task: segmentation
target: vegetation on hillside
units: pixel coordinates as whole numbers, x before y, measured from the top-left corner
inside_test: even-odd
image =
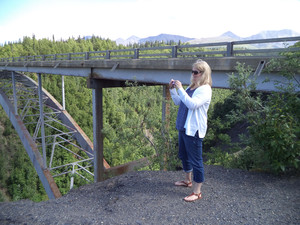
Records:
[[[256,89],[256,77],[251,76],[252,70],[244,64],[237,64],[237,72],[230,75],[229,79],[230,85],[235,91],[227,100],[232,102],[230,109],[226,104],[221,106],[223,114],[223,124],[227,124],[230,127],[238,122],[242,122],[247,124],[247,136],[242,134],[238,143],[230,143],[230,139],[226,134],[224,138],[231,146],[230,151],[223,152],[220,148],[211,148],[212,152],[209,155],[209,163],[252,170],[269,171],[277,174],[282,173],[299,171],[300,153],[300,143],[299,139],[300,133],[300,101],[299,94],[300,82],[295,75],[300,73],[300,51],[292,53],[284,53],[282,59],[272,60],[266,70],[281,71],[282,75],[286,78],[285,82],[277,81],[278,92],[274,92],[266,94],[252,92]],[[300,47],[300,42],[295,45]]]

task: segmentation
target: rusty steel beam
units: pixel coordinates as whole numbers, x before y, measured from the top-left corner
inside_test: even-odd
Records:
[[[168,133],[169,132],[170,120],[170,105],[171,97],[169,85],[164,85],[163,88],[163,94],[164,100],[163,107],[162,112],[163,110],[162,118],[163,123],[164,121],[164,129],[165,129],[164,133]],[[167,171],[167,154],[165,153],[163,157],[164,165],[164,171]],[[166,142],[167,147],[169,148],[169,142]]]
[[[27,130],[24,124],[22,129],[14,128],[18,131],[18,133],[27,152],[32,161],[41,180],[50,199],[53,198],[57,198],[61,196],[56,184],[51,173],[51,166],[48,170],[42,161],[44,161],[38,149],[36,144]],[[83,148],[94,154],[94,149],[93,144],[90,140],[73,119],[68,113],[67,111],[63,110],[61,104],[48,92],[44,88],[40,88],[40,92],[44,95],[46,100],[45,104],[50,107],[59,112],[58,117],[69,129],[78,131],[74,133],[75,138]],[[109,177],[122,174],[149,165],[149,162],[147,158],[142,159],[138,160],[121,165],[111,168],[110,167],[107,162],[103,158],[103,165],[98,161],[96,165],[98,168],[102,168],[101,172],[97,174],[97,180],[103,180]],[[38,85],[35,81],[28,77],[24,75],[22,75],[26,84],[32,87],[37,87]],[[101,86],[114,86],[116,83],[110,81],[102,82],[98,80],[94,83],[101,83],[100,87]],[[25,135],[29,140],[31,148],[27,148],[26,144],[23,140],[22,135]],[[1,97],[5,97],[5,93],[1,93]],[[5,108],[6,103],[2,101],[2,104]],[[23,123],[20,117],[19,119],[20,123]],[[96,157],[98,160],[104,157]],[[102,138],[97,140],[101,140],[97,144],[101,143]],[[14,125],[15,124],[11,118],[10,119]],[[36,159],[38,159],[39,163],[36,163]],[[12,107],[12,103],[8,102],[11,106]],[[96,88],[99,88],[99,84],[98,84]],[[101,101],[96,101],[101,104]],[[7,97],[7,101],[9,101]]]
[[[104,179],[106,179],[123,174],[128,172],[135,171],[143,167],[145,167],[151,164],[151,162],[147,157],[137,160],[133,161],[117,166],[109,168],[104,171]]]
[[[93,89],[93,122],[94,144],[95,148],[94,149],[94,178],[95,182],[103,181],[108,174],[113,175],[111,174],[119,175],[126,172],[131,171],[135,168],[140,166],[141,162],[139,161],[135,161],[131,163],[124,164],[117,167],[106,169],[107,168],[104,164],[104,169],[102,164],[103,158],[103,135],[102,131],[103,127],[103,110],[102,108],[103,88],[120,87],[126,87],[126,81],[122,80],[118,80],[98,79],[89,78],[87,81],[87,87]],[[138,83],[138,85],[158,85],[153,83],[146,83]],[[144,159],[142,162],[146,161]]]
[[[117,80],[95,79],[91,78],[87,80],[87,87],[93,89],[93,124],[94,132],[93,130],[94,136],[94,146],[97,145],[94,151],[94,168],[95,182],[101,181],[110,177],[120,175],[132,171],[134,171],[142,167],[144,167],[150,164],[149,160],[146,158],[144,158],[130,162],[117,166],[109,168],[105,167],[102,171],[103,166],[99,163],[103,160],[100,159],[103,157],[103,135],[102,133],[103,123],[102,94],[103,88],[120,87],[126,87],[126,82],[124,81]],[[138,85],[158,85],[156,84],[142,83],[138,83]]]
[[[101,88],[105,88],[124,87],[128,87],[128,83],[127,85],[128,80],[122,80],[104,79],[99,79],[91,77],[87,79],[87,87],[91,89]],[[159,83],[155,82],[151,83],[145,82],[137,82],[136,85],[143,86],[143,85],[148,86],[162,85]],[[130,80],[133,82],[134,82],[134,80]]]
[[[18,134],[29,157],[40,179],[47,194],[50,199],[58,198],[62,196],[55,182],[48,169],[44,167],[43,159],[40,153],[36,144],[31,137],[31,136],[26,128],[19,115],[14,114],[14,108],[5,93],[0,89],[0,102],[2,106],[9,118]]]
[[[58,116],[59,119],[68,127],[72,129],[77,131],[74,135],[74,137],[78,142],[81,147],[91,153],[94,154],[94,149],[92,141],[90,139],[80,127],[72,117],[66,110],[63,110],[63,106],[46,90],[43,87],[43,94],[48,97],[47,98],[46,104],[57,110],[61,111],[61,112]],[[103,159],[103,163],[105,168],[110,168],[110,166],[105,159]],[[32,84],[37,86],[36,82],[30,78],[26,76],[23,77],[26,77]]]
[[[44,167],[47,168],[46,151],[45,133],[44,113],[43,104],[43,100],[42,83],[42,79],[41,74],[38,74],[38,91],[39,101],[40,117],[39,119],[41,123],[41,131],[42,145],[43,159],[44,163]]]

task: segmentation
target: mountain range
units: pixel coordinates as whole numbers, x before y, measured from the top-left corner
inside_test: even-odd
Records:
[[[230,31],[224,33],[219,36],[215,37],[200,38],[193,38],[176,35],[168,34],[161,34],[156,36],[152,36],[145,38],[141,38],[134,36],[132,36],[125,40],[121,38],[115,40],[117,44],[121,44],[125,45],[137,43],[153,42],[158,41],[165,41],[163,42],[173,41],[177,44],[180,40],[183,44],[187,42],[191,44],[209,43],[233,41],[248,40],[263,39],[274,38],[289,37],[300,36],[300,33],[298,33],[292,30],[287,29],[283,29],[283,30],[274,31],[274,30],[267,31],[263,31],[254,35],[247,37],[240,37]]]
[[[142,44],[147,42],[164,41],[164,42],[173,41],[177,43],[180,41],[185,43],[190,41],[195,39],[194,38],[190,38],[178,35],[166,34],[159,34],[161,35],[146,37],[148,38],[141,38],[134,36],[132,36],[125,40],[121,38],[117,39],[116,42],[118,44],[128,45],[129,44],[139,43]]]

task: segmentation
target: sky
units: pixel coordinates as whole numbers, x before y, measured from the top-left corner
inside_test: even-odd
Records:
[[[114,40],[121,38],[126,39],[133,35],[142,38],[164,34],[180,35],[191,38],[205,38],[219,36],[228,30],[241,37],[250,36],[266,30],[275,30],[290,29],[300,33],[300,0],[0,0],[0,44],[17,41],[25,36],[32,37],[34,34],[37,39],[47,38],[52,39],[53,35],[56,40],[74,38],[93,35]]]

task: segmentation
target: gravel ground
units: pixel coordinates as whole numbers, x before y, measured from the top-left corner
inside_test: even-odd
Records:
[[[174,182],[181,179],[184,175],[182,171],[171,172],[157,171],[146,171],[134,172],[112,178],[103,182],[83,186],[70,192],[61,198],[37,203],[27,200],[12,202],[0,203],[0,224],[85,224],[281,224],[300,224],[300,176],[279,177],[268,174],[231,169],[226,169],[222,167],[205,165],[206,181],[202,187],[203,198],[193,203],[184,202],[182,198],[191,193],[193,189],[174,186]]]

